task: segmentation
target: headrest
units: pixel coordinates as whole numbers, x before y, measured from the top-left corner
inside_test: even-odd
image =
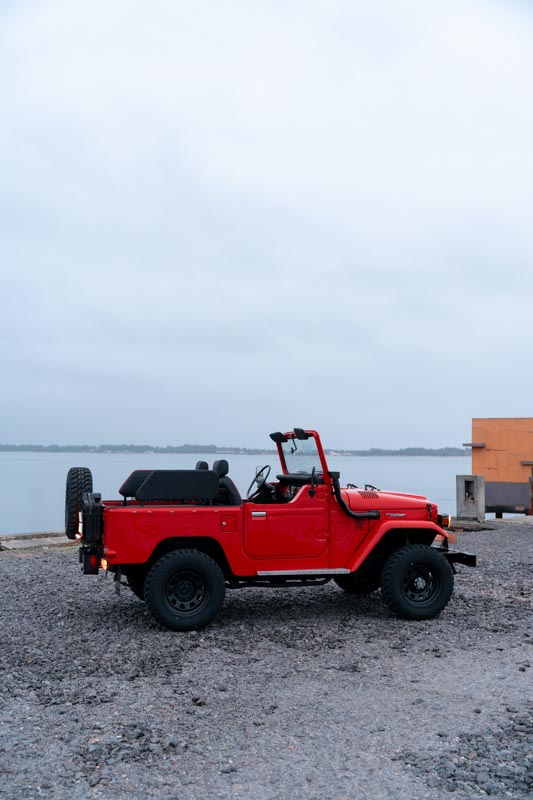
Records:
[[[222,459],[220,460],[216,460],[213,464],[213,471],[217,474],[219,478],[223,477],[227,475],[229,471],[229,465],[227,460]]]
[[[205,461],[201,461],[201,460],[196,463],[196,465],[195,469],[198,470],[208,470],[209,468],[208,463]]]

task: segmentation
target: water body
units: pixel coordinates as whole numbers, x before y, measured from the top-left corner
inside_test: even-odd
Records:
[[[64,525],[64,497],[66,473],[71,466],[86,466],[92,470],[95,491],[101,492],[104,499],[119,498],[118,489],[128,475],[135,469],[192,469],[200,458],[212,462],[213,456],[182,454],[82,454],[60,453],[0,453],[0,493],[2,500],[2,512],[0,518],[0,535],[62,530]],[[426,495],[444,513],[455,513],[455,475],[470,473],[470,457],[328,457],[329,468],[340,471],[342,486],[349,482],[363,488],[365,483],[370,483],[379,488]],[[244,496],[257,468],[269,462],[272,466],[272,476],[280,471],[277,456],[228,455],[230,475]]]

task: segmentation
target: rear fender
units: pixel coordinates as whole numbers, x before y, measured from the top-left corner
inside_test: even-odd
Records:
[[[388,554],[388,550],[392,551],[408,543],[421,543],[431,545],[437,535],[448,539],[449,535],[447,531],[430,521],[414,521],[393,521],[382,524],[365,538],[352,559],[347,565],[351,572],[356,571],[367,558],[386,537],[387,543],[390,547],[384,553],[384,558]],[[397,534],[398,544],[395,544],[395,534]]]
[[[183,549],[195,549],[200,551],[211,557],[220,567],[226,579],[231,579],[233,574],[225,553],[221,545],[217,540],[206,537],[172,537],[163,540],[155,548],[147,562],[144,566],[146,571],[164,554],[174,550]]]

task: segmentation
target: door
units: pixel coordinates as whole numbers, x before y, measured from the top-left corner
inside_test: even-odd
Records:
[[[309,489],[304,487],[290,503],[270,504],[244,503],[244,548],[247,555],[255,559],[317,559],[324,557],[326,567],[329,547],[328,533],[329,529],[329,501],[326,486],[318,486],[313,497],[309,496]]]

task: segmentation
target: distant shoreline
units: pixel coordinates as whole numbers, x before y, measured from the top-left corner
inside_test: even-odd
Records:
[[[147,445],[101,445],[97,446],[87,445],[22,445],[0,444],[0,452],[25,453],[77,453],[100,454],[158,454],[235,455],[270,455],[278,453],[273,449],[226,447],[211,445],[187,445],[158,447]],[[374,448],[363,450],[350,450],[326,449],[325,453],[329,456],[364,457],[417,456],[450,457],[465,457],[470,456],[470,449],[452,447],[438,448],[407,447],[398,449],[388,449]]]

